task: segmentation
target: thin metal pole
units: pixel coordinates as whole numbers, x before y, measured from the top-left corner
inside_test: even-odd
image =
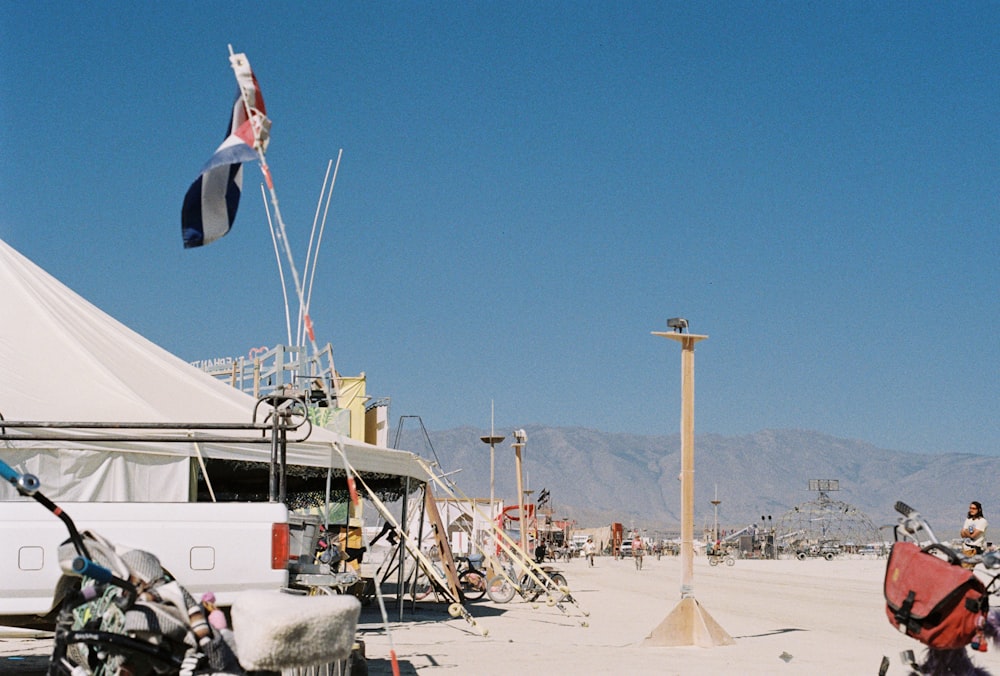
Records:
[[[426,515],[427,491],[427,483],[423,483],[423,496],[420,502],[420,515],[418,521],[417,544],[418,551],[423,552],[422,542],[423,532],[423,526]],[[416,599],[412,598],[411,606],[415,609],[415,603]],[[400,528],[407,530],[407,524],[403,523]],[[418,565],[418,560],[415,556],[415,565]],[[416,580],[414,577],[414,585]]]
[[[309,263],[309,254],[307,251],[307,267],[309,271],[309,279],[306,297],[306,303],[305,308],[307,312],[311,304],[311,298],[315,273],[318,262],[319,251],[325,229],[330,201],[339,170],[343,149],[340,149],[334,170],[333,176],[331,180],[323,217],[316,242],[316,247],[313,253],[311,266]],[[312,246],[313,238],[311,234],[310,239],[310,249]]]
[[[279,437],[279,463],[278,467],[279,475],[279,502],[286,503],[287,495],[287,435],[284,426],[285,415],[283,413],[280,417],[276,415],[276,424],[280,424]]]
[[[269,502],[273,503],[277,501],[277,478],[276,469],[278,454],[278,436],[277,423],[275,419],[272,429],[271,438],[269,477]]]
[[[262,198],[268,222],[278,268],[279,280],[281,284],[284,304],[288,344],[292,344],[292,338],[287,287],[285,280],[283,268],[277,242],[275,231],[268,204],[264,185],[260,184]]]
[[[399,621],[403,620],[403,608],[405,597],[405,560],[406,556],[405,537],[405,532],[408,516],[408,499],[410,484],[410,477],[406,476],[404,484],[404,495],[402,501],[401,510],[400,525],[402,532],[398,534],[399,550],[399,560],[397,580],[398,616]]]
[[[495,554],[496,544],[496,525],[495,498],[494,484],[495,470],[495,446],[491,440],[490,449],[490,524],[491,542]]]

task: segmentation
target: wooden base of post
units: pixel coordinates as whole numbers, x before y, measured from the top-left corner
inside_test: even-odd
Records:
[[[643,641],[643,646],[687,646],[710,647],[734,644],[734,640],[698,603],[692,596],[682,599],[666,618]]]

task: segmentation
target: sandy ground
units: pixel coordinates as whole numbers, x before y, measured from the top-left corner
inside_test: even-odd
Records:
[[[514,673],[571,674],[877,674],[883,655],[891,659],[888,674],[907,674],[898,653],[909,648],[920,654],[921,645],[895,631],[885,617],[882,589],[885,560],[740,560],[732,567],[710,567],[704,557],[695,560],[694,594],[700,605],[735,640],[733,645],[717,647],[647,647],[642,642],[680,601],[680,559],[645,557],[643,571],[636,571],[632,561],[598,558],[593,569],[580,559],[560,564],[586,617],[580,616],[572,606],[568,616],[553,608],[520,601],[499,606],[486,600],[468,605],[480,625],[490,630],[485,639],[464,620],[449,618],[443,604],[404,615],[413,622],[392,623],[392,640],[403,674],[445,675],[449,674],[506,675]],[[366,609],[360,632],[366,643],[371,674],[392,674],[388,660],[389,642],[376,623],[375,609]],[[1000,675],[1000,653],[977,653],[976,662]],[[398,618],[398,610],[389,606],[390,620]]]
[[[576,674],[877,674],[884,655],[890,659],[888,674],[908,674],[898,655],[904,649],[922,650],[920,644],[896,632],[885,618],[882,588],[885,560],[738,560],[733,567],[710,567],[704,557],[695,560],[694,595],[703,609],[734,639],[733,645],[712,647],[649,647],[642,642],[680,601],[680,560],[675,557],[645,557],[643,571],[637,571],[632,561],[598,558],[592,569],[582,560],[559,563],[580,606],[568,605],[566,611],[518,600],[498,606],[487,599],[467,605],[479,626],[449,616],[444,603],[423,602],[405,608],[402,623],[393,598],[386,600],[392,639],[384,631],[377,603],[364,608],[358,634],[365,641],[370,674],[391,674],[390,647],[395,647],[401,674],[505,676],[514,673]],[[27,676],[43,673],[50,641],[44,638],[0,637],[0,673]],[[975,654],[976,663],[1000,675],[1000,650]]]

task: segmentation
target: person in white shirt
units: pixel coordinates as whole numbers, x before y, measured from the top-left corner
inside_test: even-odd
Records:
[[[978,555],[984,552],[986,540],[986,531],[988,527],[988,522],[983,513],[981,503],[977,501],[971,501],[968,514],[961,531],[960,536],[965,539],[969,546],[975,549]]]

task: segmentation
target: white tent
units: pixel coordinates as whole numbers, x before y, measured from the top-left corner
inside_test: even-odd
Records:
[[[120,423],[251,423],[256,402],[254,398],[217,380],[142,337],[86,301],[0,239],[0,413],[5,421],[50,421]],[[51,430],[6,427],[0,431],[9,438],[0,442],[0,458],[20,471],[38,475],[46,494],[53,499],[80,501],[189,501],[191,493],[191,460],[200,454],[213,459],[269,461],[271,448],[265,444],[199,442],[199,437],[259,437],[261,432],[129,431],[130,436],[174,434],[178,442],[96,440],[93,432],[75,432],[73,441],[46,441],[20,437],[54,435]],[[292,465],[344,467],[336,445],[341,444],[351,465],[359,471],[428,480],[415,454],[360,443],[321,428],[313,428],[308,440],[288,445],[288,462]],[[19,499],[10,485],[0,485],[0,500]]]

